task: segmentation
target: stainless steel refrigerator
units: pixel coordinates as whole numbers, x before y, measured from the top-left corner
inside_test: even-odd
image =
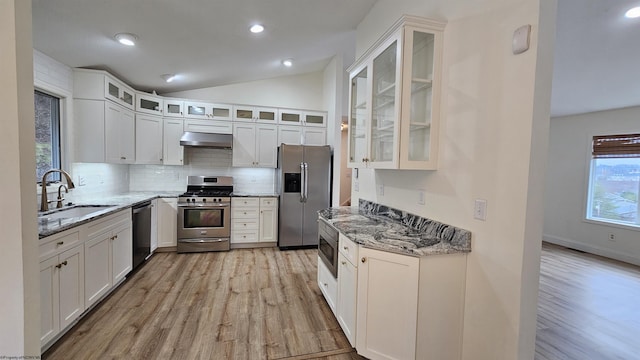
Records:
[[[279,235],[278,246],[281,248],[307,246],[313,246],[318,244],[318,236],[317,211],[330,207],[330,200],[332,168],[331,150],[330,146],[311,146],[282,144],[279,149],[278,168],[278,180],[280,201],[279,206]]]

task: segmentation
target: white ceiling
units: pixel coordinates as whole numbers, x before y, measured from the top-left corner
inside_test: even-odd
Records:
[[[126,80],[137,89],[164,93],[310,72],[322,70],[334,54],[343,54],[348,59],[353,58],[355,50],[355,29],[377,0],[108,0],[32,0],[34,48],[71,67],[85,67],[105,69]],[[640,105],[640,72],[635,67],[640,56],[640,19],[630,20],[622,16],[629,7],[640,4],[640,0],[558,0],[558,18],[552,94],[552,115],[557,116]],[[134,48],[125,47],[114,41],[113,36],[120,32],[130,32],[139,36],[139,45]],[[256,36],[248,32],[249,24],[260,22],[266,26],[265,32]],[[177,73],[182,77],[171,84],[164,83],[161,74]],[[294,58],[294,68],[284,68],[280,62],[286,58]]]
[[[334,55],[341,54],[352,59],[355,52],[355,29],[377,0],[107,0],[32,0],[34,48],[69,66],[105,69],[126,80],[137,89],[162,93],[319,71],[323,69]],[[126,47],[114,41],[114,35],[121,32],[133,33],[139,37],[137,47]],[[250,25],[257,22],[265,25],[265,31],[257,35],[248,32]],[[162,78],[162,74],[177,74],[181,77],[168,85]],[[286,69],[280,62],[288,57],[294,59],[294,66]]]

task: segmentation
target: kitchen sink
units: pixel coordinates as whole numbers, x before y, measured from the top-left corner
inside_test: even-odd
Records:
[[[46,213],[39,214],[39,218],[44,218],[52,220],[65,218],[69,218],[84,217],[90,215],[94,213],[104,212],[104,210],[115,207],[114,205],[76,205],[76,206],[54,210],[50,212]]]

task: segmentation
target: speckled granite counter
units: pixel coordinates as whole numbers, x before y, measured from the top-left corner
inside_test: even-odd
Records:
[[[323,209],[318,212],[320,218],[325,220],[354,242],[369,248],[413,256],[422,256],[440,254],[462,253],[471,251],[471,235],[469,231],[424,218],[382,205],[361,199],[358,207],[343,207]]]
[[[55,219],[57,218],[47,217],[47,214],[53,214],[58,210],[54,209],[42,214],[38,213],[38,222],[39,238],[43,238],[80,225],[134,206],[140,203],[162,197],[176,197],[182,193],[176,192],[168,192],[164,193],[150,192],[132,192],[128,193],[109,196],[103,196],[92,199],[84,199],[73,204],[73,206],[77,205],[85,207],[97,206],[98,211],[82,216]],[[66,209],[72,206],[65,206]],[[105,205],[111,206],[104,208]]]

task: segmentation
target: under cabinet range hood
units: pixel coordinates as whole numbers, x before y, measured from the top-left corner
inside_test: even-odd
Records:
[[[207,133],[195,132],[184,132],[180,140],[180,145],[184,146],[193,147],[220,148],[231,149],[232,147],[233,138],[231,134]]]

